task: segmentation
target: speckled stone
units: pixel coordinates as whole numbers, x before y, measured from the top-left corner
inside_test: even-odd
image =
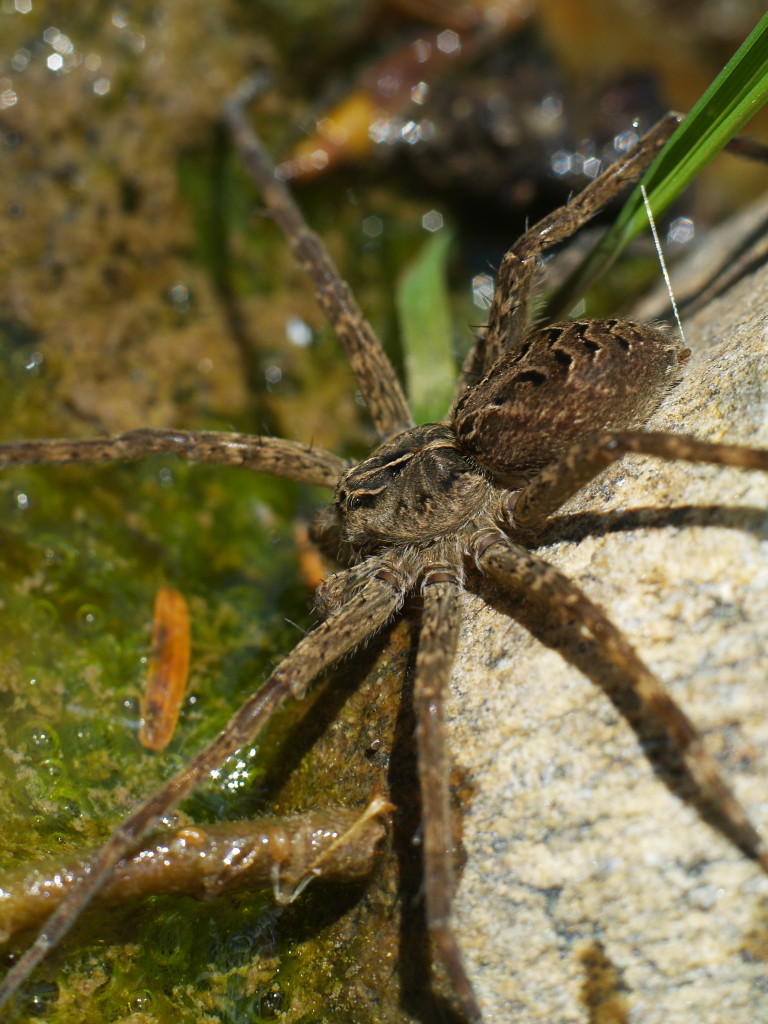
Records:
[[[488,1024],[725,1024],[751,1024],[768,1018],[768,877],[680,796],[674,779],[645,753],[637,736],[598,685],[604,676],[587,641],[546,634],[553,646],[563,645],[571,664],[516,623],[470,595],[466,604],[462,651],[454,676],[449,710],[451,754],[474,788],[463,818],[466,863],[457,893],[456,918],[471,975]],[[566,508],[580,516],[539,552],[605,609],[705,736],[706,743],[757,826],[768,836],[768,477],[757,473],[631,457],[614,466]],[[731,241],[717,234],[704,257],[727,266],[733,283],[684,324],[692,355],[682,383],[664,401],[650,427],[768,448],[768,271],[748,255],[729,259]],[[768,208],[742,219],[755,234]]]

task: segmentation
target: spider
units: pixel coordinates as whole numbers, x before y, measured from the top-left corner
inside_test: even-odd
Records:
[[[737,847],[768,872],[768,850],[689,720],[600,607],[532,550],[548,521],[566,501],[621,456],[631,453],[768,471],[768,452],[638,429],[677,380],[690,353],[666,330],[613,319],[556,324],[528,334],[530,295],[536,260],[543,251],[572,235],[647,166],[677,123],[671,116],[646,135],[628,157],[609,168],[572,201],[527,231],[503,258],[487,326],[464,363],[446,421],[414,427],[396,375],[321,243],[308,229],[243,113],[255,87],[251,84],[230,101],[225,115],[246,166],[298,261],[312,279],[319,302],[340,339],[382,443],[364,462],[350,466],[328,451],[281,439],[199,431],[137,430],[109,438],[19,442],[0,445],[0,460],[7,464],[101,462],[136,459],[153,452],[172,452],[194,461],[240,466],[332,489],[335,500],[313,521],[312,537],[342,568],[318,589],[319,626],[304,637],[237,712],[222,733],[126,819],[94,860],[90,874],[64,901],[0,987],[0,998],[7,999],[65,932],[106,879],[116,862],[168,811],[229,756],[251,741],[285,700],[302,697],[317,675],[380,631],[399,613],[408,595],[420,594],[422,606],[414,688],[423,825],[424,897],[433,959],[467,1022],[483,1018],[451,919],[456,852],[450,812],[449,760],[444,737],[444,697],[458,641],[463,589],[486,577],[511,599],[577,624],[580,635],[613,672],[630,719],[650,721],[669,749],[687,798]],[[523,607],[520,621],[532,621]]]

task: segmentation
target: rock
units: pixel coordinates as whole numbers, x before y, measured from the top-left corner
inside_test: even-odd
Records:
[[[587,640],[532,623],[548,643],[564,647],[567,660],[499,611],[472,595],[467,600],[460,658],[454,675],[449,709],[451,754],[474,788],[463,822],[466,856],[454,910],[466,959],[488,1024],[585,1024],[597,1021],[679,1024],[749,1024],[766,1016],[768,941],[768,877],[684,798],[662,755],[650,753],[599,685],[607,672]],[[762,834],[768,837],[768,475],[629,456],[611,468],[568,505],[538,552],[604,609],[702,731],[708,748]],[[735,261],[720,232],[709,240],[706,258],[716,257],[732,278],[726,290],[716,288],[722,277],[706,270],[715,297],[684,324],[692,353],[683,382],[668,396],[648,426],[708,439],[768,448],[768,270],[747,251]],[[768,207],[740,218],[755,237]]]

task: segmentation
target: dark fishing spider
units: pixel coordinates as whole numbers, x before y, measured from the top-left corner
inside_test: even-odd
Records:
[[[226,117],[247,168],[298,261],[312,279],[319,302],[341,341],[382,442],[369,458],[352,468],[331,453],[295,441],[222,433],[139,429],[108,438],[7,443],[0,446],[2,464],[101,462],[135,459],[153,452],[171,452],[193,461],[240,466],[335,490],[334,502],[314,519],[314,541],[345,568],[320,586],[317,601],[324,620],[295,647],[216,739],[126,819],[98,855],[86,880],[68,895],[0,987],[0,999],[7,999],[60,938],[108,877],[117,861],[165,814],[226,758],[252,740],[282,701],[301,697],[318,674],[385,626],[413,592],[421,593],[423,605],[414,690],[423,817],[424,893],[433,959],[448,979],[455,1002],[468,1022],[482,1017],[451,922],[455,856],[444,732],[444,695],[456,650],[465,577],[487,576],[505,592],[577,623],[581,634],[619,677],[625,699],[652,720],[675,753],[693,800],[743,852],[768,872],[768,849],[724,779],[692,723],[601,610],[573,584],[529,549],[532,540],[561,505],[615,460],[630,453],[768,471],[768,452],[697,441],[682,435],[638,430],[677,379],[688,353],[669,331],[614,319],[556,324],[526,335],[533,273],[539,254],[574,233],[647,166],[678,122],[671,115],[645,136],[632,153],[609,168],[569,203],[527,231],[502,260],[488,326],[465,361],[446,422],[413,427],[403,392],[391,366],[319,240],[310,231],[244,117],[251,86],[229,102]]]

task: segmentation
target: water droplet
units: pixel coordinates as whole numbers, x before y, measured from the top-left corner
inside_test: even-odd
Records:
[[[276,1018],[284,1011],[284,1001],[282,993],[278,990],[264,993],[259,997],[257,997],[256,1008],[259,1015],[266,1020],[271,1020]]]
[[[84,632],[94,632],[102,626],[104,619],[104,614],[102,609],[98,606],[91,604],[84,604],[76,611],[76,621],[79,628]]]
[[[422,216],[421,221],[422,227],[428,232],[433,233],[441,229],[444,224],[444,219],[442,213],[437,210],[430,210]]]

